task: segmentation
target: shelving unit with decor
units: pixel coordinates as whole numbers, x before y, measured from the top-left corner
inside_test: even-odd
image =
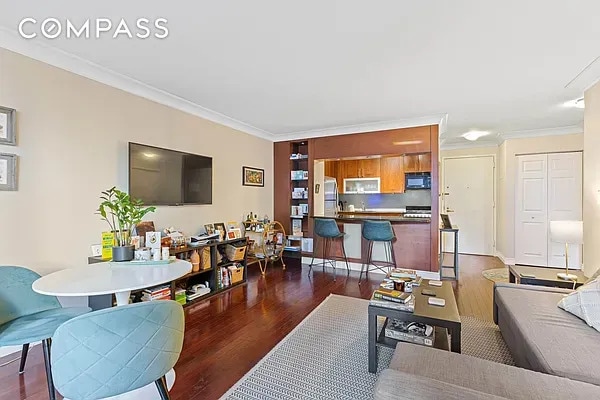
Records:
[[[290,167],[291,174],[290,179],[290,221],[285,252],[288,257],[295,258],[294,256],[301,257],[302,247],[302,238],[307,238],[309,231],[310,196],[309,151],[308,141],[291,142]]]

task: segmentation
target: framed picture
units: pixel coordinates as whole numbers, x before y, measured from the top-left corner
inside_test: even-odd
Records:
[[[14,124],[15,126],[15,115],[16,113],[14,109],[12,109],[0,106],[0,145],[16,145],[16,138]]]
[[[228,231],[228,239],[235,239],[242,238],[241,228],[235,228]],[[232,234],[233,236],[233,237],[231,236]]]
[[[227,239],[231,240],[236,239],[236,236],[234,231],[228,231],[227,234]]]
[[[204,227],[206,231],[206,234],[211,235],[215,233],[215,228],[213,224],[205,224]]]
[[[0,153],[0,191],[17,191],[17,178],[16,174],[17,162],[17,156],[13,154]]]
[[[215,231],[218,230],[220,233],[220,240],[224,240],[226,233],[225,223],[213,223]]]
[[[245,186],[251,186],[264,187],[264,169],[255,168],[251,167],[243,166],[243,180],[242,184]]]

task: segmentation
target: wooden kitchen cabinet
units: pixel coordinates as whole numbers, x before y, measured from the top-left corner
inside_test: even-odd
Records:
[[[327,177],[332,177],[337,179],[338,173],[338,166],[339,162],[337,161],[325,161],[324,166],[324,175]]]
[[[351,178],[359,178],[359,160],[343,160],[339,162],[340,174],[342,179]]]
[[[380,166],[381,176],[380,174],[381,182],[381,193],[403,193],[405,188],[404,161],[403,156],[395,156],[391,157],[384,157],[380,159]]]
[[[362,159],[358,160],[358,172],[360,178],[369,178],[380,177],[380,158],[372,158],[370,159]]]
[[[431,172],[431,153],[424,153],[422,154],[408,154],[404,155],[404,160],[403,164],[405,173],[426,172]]]

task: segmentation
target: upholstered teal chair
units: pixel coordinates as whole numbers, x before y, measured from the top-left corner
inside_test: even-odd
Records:
[[[361,282],[363,273],[365,270],[367,277],[370,270],[371,271],[377,269],[385,273],[396,266],[395,254],[393,248],[393,241],[395,240],[395,236],[392,225],[389,221],[383,221],[367,220],[363,222],[362,229],[362,236],[368,243],[367,258],[366,262],[361,267],[361,272],[359,278],[359,283]],[[383,243],[386,257],[386,261],[375,261],[372,259],[373,245],[377,242]]]
[[[341,246],[343,256],[342,258],[345,262],[348,275],[349,273],[349,267],[344,245],[344,239],[345,233],[340,231],[335,219],[327,218],[315,218],[314,221],[314,230],[313,230],[315,237],[322,241],[322,264],[323,271],[327,262],[329,264],[333,267],[334,273],[334,281],[335,279],[336,264],[335,259],[329,253],[331,249],[331,243],[334,241],[339,241]],[[314,264],[315,255],[316,251],[313,251],[313,256],[310,264],[309,265],[309,274],[312,269],[312,266],[318,264]]]
[[[168,300],[132,304],[93,312],[70,320],[59,327],[56,331],[53,339],[52,370],[55,386],[60,393],[71,400],[96,400],[129,392],[155,382],[162,399],[169,399],[165,376],[178,360],[182,347],[184,331],[184,316],[182,306],[177,302]]]
[[[38,294],[32,290],[32,283],[41,276],[27,268],[12,266],[0,266],[0,346],[23,345],[19,373],[23,373],[30,343],[42,341],[50,399],[55,399],[55,395],[50,368],[50,348],[51,338],[58,327],[65,321],[90,311],[88,307],[76,308],[63,308],[55,297]]]

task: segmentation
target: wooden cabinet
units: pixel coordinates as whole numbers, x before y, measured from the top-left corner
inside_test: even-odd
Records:
[[[381,183],[381,193],[403,193],[405,188],[404,161],[403,156],[395,156],[393,157],[384,157],[380,159]]]
[[[332,177],[337,179],[338,173],[338,166],[339,162],[335,161],[325,161],[324,166],[324,175],[327,177]]]
[[[431,172],[431,153],[425,153],[421,154],[408,154],[404,155],[404,173],[425,172]]]
[[[369,178],[380,177],[380,158],[372,158],[370,159],[362,159],[358,160],[358,169],[359,177],[364,178]]]
[[[339,162],[340,172],[342,179],[349,178],[356,178],[360,177],[359,174],[359,160],[343,160]]]

